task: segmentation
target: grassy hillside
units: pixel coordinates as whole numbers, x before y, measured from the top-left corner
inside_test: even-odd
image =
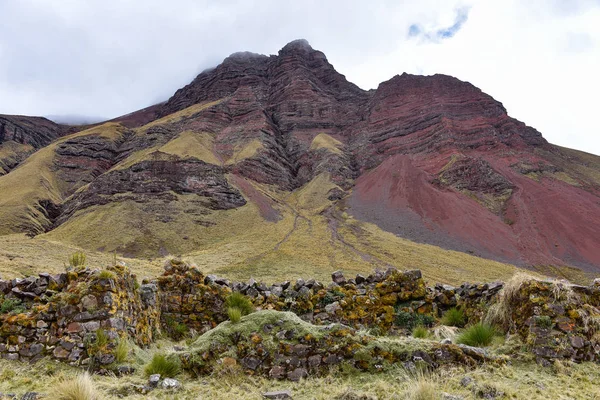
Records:
[[[66,223],[39,238],[73,245],[100,252],[117,250],[121,254],[150,259],[161,259],[165,254],[181,256],[197,264],[203,271],[243,280],[252,277],[272,282],[311,276],[329,282],[331,272],[341,269],[350,276],[357,273],[368,274],[375,268],[397,267],[402,269],[420,268],[429,281],[459,284],[465,280],[488,281],[507,278],[515,272],[516,267],[458,252],[450,251],[401,239],[374,226],[352,219],[327,199],[326,193],[335,186],[325,173],[303,187],[291,193],[278,191],[269,186],[252,184],[262,204],[267,203],[279,213],[280,219],[271,223],[261,216],[261,210],[255,195],[245,206],[227,211],[208,211],[200,215],[191,215],[189,211],[195,209],[197,196],[179,195],[177,201],[152,204],[152,212],[147,211],[148,204],[126,201],[93,207],[75,215]],[[173,219],[166,223],[160,219],[166,214]],[[154,266],[160,269],[158,261]]]
[[[89,135],[101,136],[110,140],[116,140],[121,134],[124,127],[114,123],[108,123],[94,128],[64,137],[31,155],[23,164],[8,174],[0,176],[0,235],[21,232],[25,226],[29,231],[42,232],[51,224],[39,203],[44,200],[48,200],[58,205],[64,200],[66,187],[58,178],[53,163],[57,146],[66,141],[73,138]]]

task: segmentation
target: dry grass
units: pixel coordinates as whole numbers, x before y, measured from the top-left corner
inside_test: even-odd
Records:
[[[453,326],[437,325],[432,330],[432,336],[438,340],[449,339],[453,341],[458,334],[459,328]]]
[[[214,145],[214,138],[210,133],[204,132],[199,132],[185,131],[166,144],[159,148],[159,151],[169,154],[176,155],[184,159],[191,158],[195,158],[208,163],[218,165],[222,164],[221,160],[215,156],[213,149]]]
[[[518,302],[521,288],[524,282],[539,279],[536,277],[524,272],[518,272],[505,282],[504,286],[497,296],[495,303],[491,305],[485,318],[485,322],[503,327],[503,328],[508,331],[513,328],[512,312],[513,304]]]
[[[324,133],[321,133],[316,136],[311,143],[310,148],[311,151],[315,151],[321,149],[325,149],[333,153],[338,154],[342,154],[343,144],[339,141],[331,136]]]
[[[64,269],[65,256],[83,248],[88,256],[89,265],[104,267],[112,263],[113,251],[133,257],[123,260],[142,277],[162,274],[162,255],[182,256],[206,273],[214,273],[232,279],[245,280],[251,277],[269,282],[275,282],[302,277],[329,281],[331,272],[340,269],[348,276],[371,273],[374,268],[386,268],[391,265],[401,269],[421,269],[426,279],[431,283],[440,282],[459,285],[467,275],[471,280],[488,281],[508,278],[518,271],[516,267],[399,238],[372,225],[358,221],[338,211],[330,218],[325,211],[332,205],[325,194],[334,186],[327,174],[322,174],[306,185],[292,193],[279,191],[266,185],[253,184],[257,190],[272,199],[282,218],[274,223],[263,219],[256,204],[251,202],[240,208],[222,211],[207,211],[204,215],[192,214],[188,211],[198,211],[198,195],[179,195],[178,200],[166,203],[158,201],[144,204],[128,201],[92,207],[76,214],[67,222],[49,233],[30,239],[23,236],[0,237],[0,275],[4,271],[10,276],[48,271],[53,272]],[[168,223],[162,223],[156,215],[168,215],[174,219]]]
[[[38,207],[39,200],[49,200],[57,204],[61,203],[70,188],[58,179],[57,172],[53,165],[55,150],[59,144],[72,138],[90,135],[100,136],[110,140],[115,140],[123,134],[124,129],[121,125],[114,123],[108,123],[64,137],[31,155],[24,163],[8,174],[0,176],[0,217],[0,235],[22,232],[24,225],[38,231],[43,231],[52,224]]]
[[[79,247],[41,238],[28,238],[23,234],[0,236],[0,275],[3,279],[35,275],[40,272],[58,273],[63,272],[68,264],[68,255],[83,250]],[[163,272],[161,260],[149,261],[122,257],[118,256],[117,261],[126,263],[139,277],[150,276],[156,276]],[[114,254],[85,250],[88,265],[99,268],[111,266],[114,262]]]
[[[225,163],[227,165],[232,165],[237,163],[245,159],[251,158],[256,155],[258,151],[264,149],[262,142],[258,139],[254,139],[250,141],[236,147],[232,155]]]
[[[261,400],[263,392],[274,390],[290,390],[294,399],[309,399],[328,400],[358,394],[378,399],[405,400],[418,381],[417,377],[408,375],[405,370],[399,368],[378,374],[333,372],[327,376],[307,379],[300,382],[276,381],[240,374],[238,369],[228,371],[229,377],[219,373],[197,379],[181,373],[178,377],[185,387],[176,394],[179,400],[206,399],[222,400],[239,399]],[[600,397],[600,389],[596,383],[600,378],[600,371],[595,363],[563,364],[560,369],[544,368],[532,363],[515,363],[503,366],[484,365],[467,371],[461,368],[442,369],[426,378],[433,385],[425,384],[424,392],[430,391],[432,386],[439,396],[444,392],[467,399],[475,398],[473,391],[460,385],[460,380],[466,375],[472,377],[479,386],[488,385],[505,392],[506,398],[534,400],[557,399],[592,399]],[[81,373],[79,369],[66,365],[44,360],[33,365],[0,360],[0,392],[13,392],[21,395],[26,391],[36,391],[51,394],[60,382],[74,379]],[[143,385],[146,381],[142,367],[151,355],[142,350],[136,350],[141,353],[137,365],[138,371],[133,375],[120,378],[112,376],[93,376],[98,391],[106,400],[122,398],[134,400],[148,399],[147,395],[142,395],[133,390],[132,385]],[[174,393],[158,389],[150,393],[150,398],[161,399],[172,399]],[[163,342],[162,347],[166,348],[172,344]]]
[[[76,376],[76,377],[64,380],[58,384],[52,393],[53,398],[57,400],[98,400],[102,398],[96,389],[95,383],[94,382],[88,373],[84,373]]]

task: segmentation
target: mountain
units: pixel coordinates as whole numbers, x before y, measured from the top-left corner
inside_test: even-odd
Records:
[[[376,90],[363,91],[335,70],[322,52],[312,49],[305,40],[289,43],[273,56],[236,52],[214,68],[203,72],[165,102],[92,127],[72,128],[29,117],[0,117],[0,142],[5,174],[0,177],[0,236],[24,233],[45,240],[71,244],[90,250],[119,253],[131,257],[155,258],[167,255],[186,255],[206,270],[231,271],[239,276],[300,274],[308,268],[330,271],[341,267],[354,272],[384,266],[419,267],[433,280],[460,282],[470,276],[492,279],[512,273],[514,265],[558,273],[564,266],[576,267],[587,273],[600,272],[600,157],[552,145],[536,130],[510,117],[502,104],[470,84],[446,75],[422,76],[402,74],[380,84]]]

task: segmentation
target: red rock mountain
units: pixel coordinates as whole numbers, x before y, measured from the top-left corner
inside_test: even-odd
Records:
[[[254,207],[271,230],[289,213],[293,218],[292,230],[272,244],[276,252],[305,220],[312,227],[307,210],[325,221],[331,239],[358,250],[359,234],[356,245],[342,239],[340,225],[366,224],[399,237],[517,265],[571,265],[592,273],[600,271],[600,157],[549,144],[538,131],[508,116],[502,104],[469,83],[445,75],[421,76],[402,74],[380,84],[376,90],[363,91],[335,70],[323,53],[312,49],[305,40],[291,42],[273,56],[244,53],[233,54],[214,69],[206,70],[162,104],[136,112],[91,129],[59,138],[66,132],[48,121],[27,124],[26,137],[15,118],[0,117],[0,143],[7,138],[42,150],[25,160],[15,157],[6,170],[22,165],[0,178],[0,191],[17,181],[34,185],[23,208],[24,197],[5,199],[0,194],[0,234],[23,232],[73,242],[79,245],[135,255],[154,255],[198,251],[235,235],[242,218],[232,212]],[[102,236],[101,231],[128,229],[117,221],[126,220],[138,232],[135,237],[118,237],[122,244]],[[45,172],[47,182],[26,179],[34,167]],[[361,258],[383,260],[375,250]]]

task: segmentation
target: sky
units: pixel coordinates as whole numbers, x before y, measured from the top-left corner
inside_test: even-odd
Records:
[[[193,0],[0,0],[0,113],[11,114],[80,117],[87,119],[106,119],[122,115],[167,99],[204,69],[215,66],[230,54],[241,50],[273,55],[290,40],[305,38],[316,49],[323,51],[337,70],[363,89],[377,88],[379,83],[404,72],[428,75],[441,72],[470,82],[503,103],[510,115],[539,130],[549,142],[600,155],[600,134],[597,121],[600,87],[600,0],[383,0],[379,1],[319,0],[290,1],[286,0],[222,0],[218,2]]]

